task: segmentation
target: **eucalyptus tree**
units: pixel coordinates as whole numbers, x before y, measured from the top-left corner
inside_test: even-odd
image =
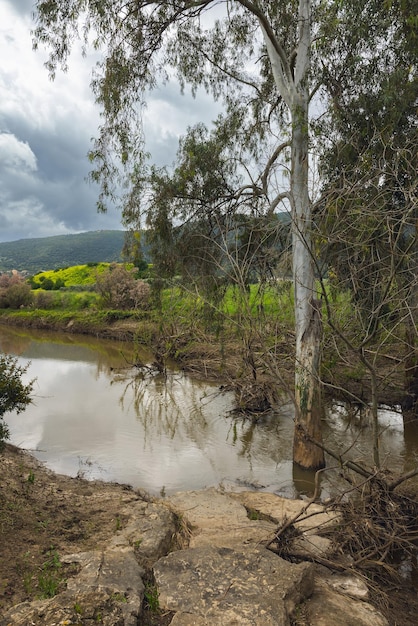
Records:
[[[52,77],[59,66],[66,68],[72,44],[78,36],[86,47],[91,45],[103,55],[93,73],[92,87],[103,114],[103,121],[90,156],[95,168],[91,177],[102,185],[98,208],[104,211],[107,199],[115,199],[121,187],[127,189],[122,199],[124,223],[135,223],[144,203],[146,181],[141,110],[150,90],[160,83],[177,78],[182,89],[189,85],[194,94],[201,86],[223,102],[225,113],[218,121],[217,132],[229,141],[230,151],[246,175],[234,191],[236,199],[246,197],[250,212],[252,203],[268,217],[281,208],[290,209],[292,217],[292,246],[295,301],[295,391],[296,423],[294,443],[294,461],[302,466],[312,468],[324,466],[323,452],[310,441],[320,438],[320,397],[319,367],[322,330],[320,304],[315,291],[313,252],[311,243],[312,211],[309,161],[310,135],[310,114],[314,108],[319,112],[331,102],[335,107],[348,90],[344,88],[361,80],[364,66],[376,67],[376,74],[370,73],[372,90],[383,70],[378,62],[379,52],[391,27],[390,17],[399,10],[398,2],[302,0],[191,0],[175,1],[127,0],[38,0],[35,5],[34,45],[45,44],[51,49],[48,64]],[[389,21],[381,21],[382,11],[386,11]],[[327,90],[319,91],[325,80]],[[332,98],[319,99],[321,93]]]

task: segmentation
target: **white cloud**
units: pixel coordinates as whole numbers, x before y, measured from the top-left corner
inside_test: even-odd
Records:
[[[27,142],[23,142],[18,139],[11,133],[0,133],[0,172],[3,167],[9,170],[24,171],[36,171],[37,168],[36,157]]]
[[[51,226],[53,226],[53,235],[69,234],[75,231],[67,228],[63,222],[56,220],[52,223],[50,216],[46,213],[43,205],[39,203],[36,197],[32,196],[27,196],[22,200],[10,200],[4,203],[4,198],[0,193],[0,203],[3,207],[0,213],[0,231],[7,230],[12,227],[14,232],[19,232],[23,235],[15,238],[47,237],[51,235]]]

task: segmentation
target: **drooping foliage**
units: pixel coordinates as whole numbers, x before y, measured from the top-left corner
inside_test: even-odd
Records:
[[[38,1],[36,8],[37,25],[34,31],[35,45],[46,44],[51,50],[48,68],[53,76],[60,65],[66,69],[71,48],[76,38],[105,51],[102,61],[96,65],[91,86],[103,113],[103,122],[90,157],[95,167],[91,177],[101,185],[99,209],[105,209],[107,199],[116,200],[121,191],[124,216],[129,224],[144,203],[144,159],[141,111],[148,92],[160,82],[177,79],[183,89],[190,87],[193,93],[204,87],[224,104],[224,114],[219,123],[218,135],[244,169],[252,185],[265,197],[272,210],[277,207],[282,197],[272,179],[284,165],[278,159],[284,149],[279,147],[290,135],[277,142],[281,127],[285,128],[289,121],[285,103],[277,91],[259,27],[260,22],[283,44],[282,56],[290,58],[288,72],[294,71],[295,51],[298,38],[297,14],[298,2],[291,0],[284,2],[232,2],[222,3],[211,1],[154,2],[126,0],[101,0],[95,3],[84,0]]]
[[[149,205],[147,211],[147,224],[150,229],[148,239],[151,243],[155,274],[161,277],[181,276],[184,284],[199,284],[208,297],[220,292],[229,284],[245,286],[250,282],[273,277],[280,256],[286,243],[286,236],[289,231],[288,222],[284,223],[277,216],[263,213],[263,203],[259,203],[252,190],[242,183],[242,179],[237,172],[237,165],[227,146],[223,146],[216,133],[210,134],[202,124],[190,129],[180,144],[175,168],[171,174],[166,168],[161,169],[153,168],[149,179],[150,187]]]

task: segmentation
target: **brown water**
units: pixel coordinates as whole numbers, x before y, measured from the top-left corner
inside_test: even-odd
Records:
[[[314,477],[311,473],[294,471],[292,462],[293,410],[291,404],[285,404],[279,412],[266,417],[257,424],[230,416],[234,398],[229,394],[220,394],[217,386],[191,379],[174,369],[165,377],[137,377],[138,371],[127,366],[134,360],[131,344],[63,334],[19,331],[0,326],[0,350],[19,356],[21,364],[30,363],[26,379],[36,378],[33,403],[21,416],[12,413],[5,416],[11,432],[11,442],[31,451],[50,468],[57,472],[130,484],[156,494],[223,484],[226,488],[255,487],[292,497],[312,491]],[[351,458],[369,460],[371,453],[371,430],[352,416],[352,407],[333,403],[328,409],[324,429],[325,444],[341,452],[350,448]],[[418,464],[418,432],[416,428],[405,433],[400,413],[389,409],[380,411],[382,460],[394,471],[407,471]],[[341,487],[338,469],[326,471],[321,481],[321,494],[324,499]],[[150,363],[152,356],[144,351],[140,355],[141,361]]]

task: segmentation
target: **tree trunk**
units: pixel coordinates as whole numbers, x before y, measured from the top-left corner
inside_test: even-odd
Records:
[[[405,342],[407,353],[405,360],[404,391],[404,395],[401,402],[404,422],[414,421],[418,421],[418,351],[416,341],[417,330],[411,314],[406,323]]]
[[[404,396],[401,403],[403,414],[404,423],[412,421],[418,421],[418,362],[417,329],[416,323],[418,307],[418,267],[417,262],[418,248],[418,224],[415,220],[414,245],[412,251],[412,267],[407,279],[409,279],[411,285],[411,289],[408,302],[409,308],[409,314],[406,320],[405,339],[406,352],[404,382]]]
[[[321,302],[315,299],[315,284],[311,245],[311,206],[308,188],[308,111],[307,97],[302,97],[296,106],[293,115],[291,190],[293,203],[292,236],[293,270],[295,305],[296,358],[295,367],[295,388],[296,410],[293,455],[293,462],[306,469],[318,469],[325,466],[323,450],[314,444],[311,439],[322,442],[321,429],[322,408],[321,403],[321,393],[319,373],[321,340],[322,335]]]
[[[323,451],[310,440],[321,442],[321,407],[319,371],[322,330],[320,302],[315,299],[314,282],[314,273],[311,244],[311,205],[309,195],[308,147],[309,143],[309,86],[311,35],[311,0],[299,0],[298,13],[298,40],[293,70],[290,60],[286,59],[284,50],[268,31],[262,21],[260,22],[277,89],[290,111],[292,127],[290,196],[292,205],[292,244],[295,309],[296,356],[295,367],[295,407],[296,413],[294,443],[294,463],[306,469],[317,469],[325,466]]]

